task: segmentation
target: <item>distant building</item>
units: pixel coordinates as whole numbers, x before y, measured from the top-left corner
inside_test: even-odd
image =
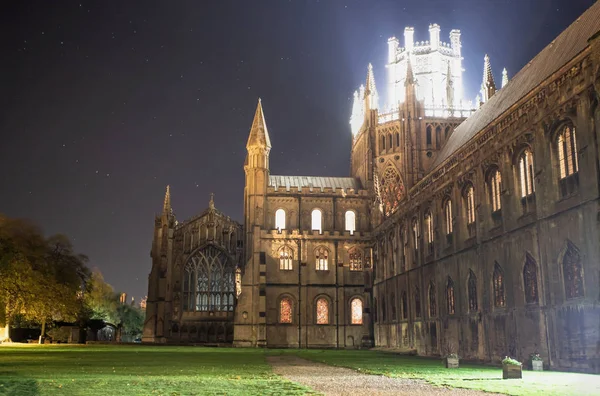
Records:
[[[389,39],[388,104],[381,113],[372,66],[368,68],[366,84],[356,92],[350,123],[353,136],[350,177],[344,178],[272,175],[269,164],[271,141],[260,101],[257,108],[247,144],[243,227],[216,210],[212,199],[205,213],[179,225],[174,219],[168,189],[162,215],[156,218],[144,340],[158,342],[231,342],[237,346],[302,347],[384,347],[417,351],[420,355],[440,356],[455,348],[460,356],[470,359],[496,362],[508,355],[526,362],[531,353],[539,352],[549,367],[597,372],[600,368],[600,285],[598,281],[600,266],[600,145],[600,5],[598,1],[511,79],[503,72],[501,89],[495,86],[490,60],[486,55],[479,99],[473,104],[463,99],[460,32],[451,30],[449,45],[440,42],[438,25],[429,26],[430,42],[415,43],[412,28],[405,29],[403,48],[395,38]]]

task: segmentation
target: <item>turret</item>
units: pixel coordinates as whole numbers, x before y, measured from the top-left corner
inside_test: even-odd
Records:
[[[460,30],[456,29],[452,29],[450,33],[450,41],[451,47],[455,56],[460,57],[461,55],[461,44],[460,37],[461,35]]]
[[[436,50],[439,46],[440,42],[440,26],[437,24],[433,24],[429,26],[430,44],[432,50]]]
[[[496,88],[491,68],[491,64],[487,53],[484,58],[484,62],[483,77],[481,88],[481,101],[485,103],[493,96],[496,91]]]
[[[404,33],[405,47],[408,54],[410,54],[412,51],[414,47],[414,28],[410,27],[405,27]]]
[[[374,110],[378,109],[378,103],[379,99],[378,94],[376,87],[372,64],[369,63],[365,87],[364,99],[365,101],[365,117],[370,116],[370,110]]]

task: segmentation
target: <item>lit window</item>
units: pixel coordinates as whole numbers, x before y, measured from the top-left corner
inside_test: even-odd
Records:
[[[452,207],[451,200],[448,199],[445,203],[444,208],[446,228],[445,230],[447,235],[448,235],[452,234],[453,230],[452,219]]]
[[[279,231],[280,231],[286,228],[286,214],[284,210],[279,208],[276,212],[275,217],[275,228]]]
[[[535,191],[534,183],[533,178],[533,157],[532,153],[530,149],[526,149],[521,155],[518,162],[519,168],[519,173],[521,192],[521,197],[524,198],[532,195]]]
[[[352,249],[349,254],[350,266],[350,271],[363,271],[362,255],[359,249]]]
[[[427,212],[424,219],[425,221],[426,236],[428,244],[433,244],[434,240],[434,235],[433,220],[432,216],[430,212]]]
[[[292,270],[292,268],[293,252],[289,247],[285,246],[279,250],[279,256],[280,270]]]
[[[414,248],[417,249],[418,247],[419,233],[419,229],[418,220],[415,218],[412,223],[413,236]]]
[[[558,136],[557,145],[559,164],[559,183],[562,197],[574,192],[578,185],[578,168],[577,151],[575,133],[575,129],[567,126],[563,130]]]
[[[280,300],[280,318],[279,322],[282,323],[292,323],[293,313],[293,307],[291,299],[287,297],[285,297]]]
[[[355,230],[356,230],[355,219],[356,215],[354,211],[348,210],[350,211],[346,211],[345,216],[345,230],[350,232],[351,235],[353,235]]]
[[[328,270],[328,250],[322,247],[321,247],[316,250],[315,255],[316,253],[316,270],[324,270],[322,271]]]
[[[501,173],[497,169],[492,172],[489,182],[490,190],[490,196],[492,208],[492,212],[496,212],[501,210],[501,201],[500,197],[501,191]]]
[[[312,211],[311,218],[311,229],[314,230],[318,230],[321,234],[322,230],[322,213],[319,209],[315,209]]]
[[[329,324],[329,306],[328,301],[326,298],[322,297],[317,300],[316,305],[316,310],[317,324]]]
[[[363,324],[363,304],[361,299],[357,298],[353,298],[351,301],[351,323],[354,324]]]
[[[467,212],[467,224],[473,224],[475,221],[475,209],[474,194],[474,190],[472,185],[471,185],[466,189],[465,196]]]

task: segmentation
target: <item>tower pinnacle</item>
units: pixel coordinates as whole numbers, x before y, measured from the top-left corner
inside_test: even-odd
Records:
[[[505,67],[502,72],[502,88],[504,88],[508,82],[508,77],[507,70]]]
[[[496,91],[496,88],[491,68],[491,64],[487,53],[484,58],[483,79],[481,89],[482,102],[487,102]]]
[[[271,148],[271,144],[265,120],[261,102],[261,100],[259,97],[258,103],[249,136],[247,144],[247,149],[254,147],[259,147],[269,149]]]
[[[168,215],[172,213],[171,201],[170,192],[170,187],[168,184],[166,187],[166,191],[164,200],[163,209],[163,214],[167,214]]]
[[[211,210],[215,208],[214,201],[214,193],[211,193],[210,196],[209,205],[209,209],[211,209]]]
[[[378,93],[376,87],[372,64],[369,62],[366,81],[365,90],[365,98],[367,101],[368,109],[378,109]]]

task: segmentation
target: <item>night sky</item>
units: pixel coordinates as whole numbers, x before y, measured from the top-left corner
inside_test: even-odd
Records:
[[[501,80],[501,69],[506,66],[510,77],[582,13],[594,0],[524,0],[286,1],[62,1],[45,1],[15,1],[4,5],[0,18],[4,32],[0,38],[0,211],[9,216],[28,218],[42,226],[46,235],[61,232],[71,237],[77,251],[90,256],[90,267],[98,267],[112,286],[138,298],[146,294],[154,216],[161,209],[166,185],[170,183],[174,210],[179,221],[204,211],[213,191],[217,208],[242,221],[245,146],[257,99],[261,96],[272,143],[271,170],[273,174],[348,176],[351,136],[348,122],[354,90],[364,81],[369,61],[373,63],[380,97],[385,98],[385,67],[388,37],[396,35],[403,42],[404,26],[415,26],[415,40],[429,40],[428,24],[439,23],[443,42],[454,27],[462,31],[466,98],[475,99],[481,82],[484,54],[489,53],[497,85]]]

